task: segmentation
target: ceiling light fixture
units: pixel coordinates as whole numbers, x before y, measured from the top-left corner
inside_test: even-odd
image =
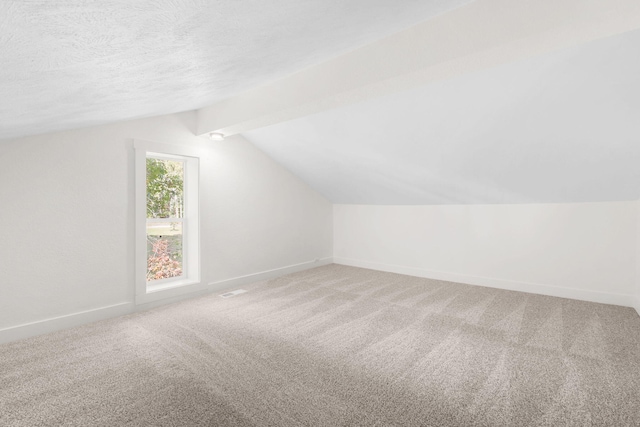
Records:
[[[223,141],[225,137],[224,136],[222,133],[212,132],[210,133],[209,134],[209,138],[214,141]]]

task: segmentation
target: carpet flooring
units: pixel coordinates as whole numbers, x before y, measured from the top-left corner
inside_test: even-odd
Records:
[[[438,281],[336,265],[330,265],[243,287],[249,292],[227,299],[214,295],[0,346],[0,426],[640,426],[640,318],[633,309]]]

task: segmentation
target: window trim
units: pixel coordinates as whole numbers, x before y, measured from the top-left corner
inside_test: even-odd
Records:
[[[135,298],[136,304],[143,304],[206,289],[206,284],[201,283],[200,272],[200,225],[199,221],[200,177],[199,171],[200,151],[195,147],[164,144],[139,140],[134,140],[135,162]],[[185,160],[184,191],[184,197],[183,248],[185,272],[179,277],[160,280],[151,286],[147,285],[146,277],[147,267],[147,234],[146,226],[147,222],[146,199],[146,161],[148,156]]]

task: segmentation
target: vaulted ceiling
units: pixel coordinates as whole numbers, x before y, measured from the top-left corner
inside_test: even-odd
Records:
[[[195,109],[287,75],[398,31],[469,1],[465,0],[252,0],[157,0],[43,1],[0,0],[0,139]]]
[[[0,0],[0,139],[182,111],[197,109],[197,133],[241,134],[333,202],[369,204],[447,204],[634,201],[640,197],[640,23],[640,3],[636,0],[221,0],[168,0],[65,2]]]
[[[524,60],[436,82],[408,90],[245,132],[245,137],[335,203],[370,204],[456,204],[611,201],[616,200],[638,200],[640,194],[640,31],[633,31]]]

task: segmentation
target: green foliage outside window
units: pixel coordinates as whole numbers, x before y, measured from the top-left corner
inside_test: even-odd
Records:
[[[176,217],[181,218],[183,211],[183,194],[184,172],[183,162],[151,158],[147,158],[147,218],[161,218]]]

